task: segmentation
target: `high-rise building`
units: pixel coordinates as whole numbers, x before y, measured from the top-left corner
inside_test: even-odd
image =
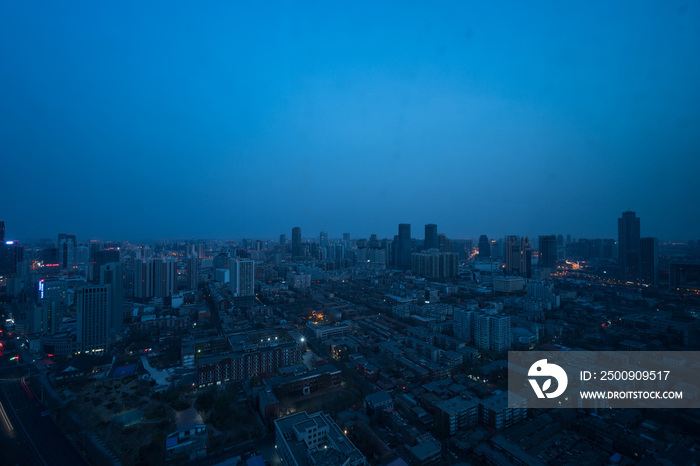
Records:
[[[136,259],[134,262],[134,298],[146,299],[154,296],[153,284],[154,278],[154,263],[153,259]]]
[[[641,267],[640,258],[640,220],[634,211],[623,212],[622,217],[618,219],[618,260],[619,276],[621,281],[638,283],[640,280]]]
[[[91,253],[92,257],[91,262],[91,266],[89,269],[89,279],[98,282],[100,278],[100,269],[102,265],[109,263],[115,263],[120,262],[120,249],[116,247],[102,248],[104,247],[91,248]]]
[[[58,235],[58,257],[60,265],[62,269],[73,269],[75,265],[75,254],[77,246],[76,235],[72,234],[65,234],[63,233]]]
[[[542,268],[548,268],[552,269],[556,268],[557,254],[556,235],[545,235],[543,236],[539,236],[539,266]]]
[[[0,222],[0,235],[2,238],[0,241],[0,275],[13,275],[17,273],[18,263],[23,262],[23,248],[18,241],[7,241],[5,238],[5,229],[4,222]]]
[[[124,319],[124,275],[122,265],[117,262],[102,265],[100,268],[100,285],[111,285],[110,294],[111,305],[110,326],[110,333],[118,333],[122,327]]]
[[[398,243],[396,247],[396,267],[402,269],[409,269],[411,266],[411,224],[399,224],[398,229]]]
[[[529,241],[527,237],[518,238],[517,236],[511,235],[506,238],[505,259],[505,271],[506,275],[518,275],[524,278],[531,278],[531,250]]]
[[[454,253],[454,244],[451,240],[447,238],[445,234],[441,233],[438,236],[438,248],[440,252],[450,253]]]
[[[477,348],[492,351],[498,353],[506,351],[511,348],[511,325],[510,316],[495,315],[489,314],[480,314],[476,316],[476,327],[474,337]]]
[[[154,296],[164,298],[173,296],[177,290],[177,261],[172,258],[163,258],[154,262]]]
[[[254,276],[255,262],[252,260],[236,260],[231,262],[230,277],[230,285],[231,291],[234,297],[250,297],[255,295],[254,290]]]
[[[198,257],[195,255],[190,255],[187,259],[187,290],[196,290],[198,287]],[[228,257],[227,260],[228,263]]]
[[[213,267],[216,269],[230,269],[230,259],[228,253],[224,252],[219,252],[213,259]]]
[[[43,308],[42,323],[43,323],[41,331],[45,333],[54,333],[58,331],[58,326],[62,321],[64,315],[67,311],[69,304],[69,288],[76,283],[62,278],[62,280],[45,280],[43,279],[38,282],[38,301]]]
[[[481,235],[479,239],[478,250],[478,255],[480,260],[488,260],[491,258],[491,254],[490,241],[486,235]]]
[[[111,318],[111,285],[87,285],[78,289],[76,294],[77,308],[77,326],[76,347],[77,351],[85,353],[103,352],[107,346],[110,332]]]
[[[700,263],[696,262],[671,262],[669,265],[669,289],[672,291],[700,291]]]
[[[435,249],[412,254],[412,272],[426,278],[456,278],[458,271],[458,253],[440,252]]]
[[[322,231],[321,233],[320,231],[319,246],[322,248],[326,248],[328,245],[328,233],[324,231]]]
[[[474,341],[475,321],[477,315],[476,311],[471,310],[461,307],[455,307],[454,312],[454,336],[466,343],[471,343]]]
[[[640,262],[641,282],[654,287],[658,286],[658,260],[659,256],[658,251],[658,239],[650,237],[640,238]]]
[[[439,248],[438,241],[438,232],[436,224],[426,224],[425,229],[424,250],[435,249]]]
[[[301,227],[294,227],[292,230],[292,257],[297,258],[302,256],[301,233]]]

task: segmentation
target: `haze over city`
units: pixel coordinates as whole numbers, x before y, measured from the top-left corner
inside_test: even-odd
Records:
[[[398,223],[437,223],[448,236],[458,238],[559,233],[592,238],[615,238],[619,212],[632,209],[641,216],[643,233],[666,241],[697,238],[700,224],[696,185],[700,94],[700,8],[693,2],[590,3],[574,5],[533,5],[510,2],[497,9],[475,4],[335,4],[297,3],[250,6],[220,2],[193,9],[182,3],[100,5],[8,2],[0,6],[0,61],[2,185],[8,195],[1,210],[11,238],[50,238],[65,230],[83,238],[120,239],[274,237],[300,225],[306,237],[327,230],[332,238],[343,235],[392,237]]]

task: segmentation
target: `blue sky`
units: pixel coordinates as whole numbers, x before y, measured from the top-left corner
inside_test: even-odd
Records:
[[[512,234],[570,233],[576,237],[616,237],[617,218],[623,210],[635,210],[642,219],[642,234],[675,240],[700,239],[697,178],[700,168],[700,2],[657,2],[498,3],[468,2],[271,2],[263,6],[240,2],[214,2],[196,6],[184,2],[114,3],[3,2],[0,6],[0,148],[4,197],[0,213],[11,237],[54,237],[57,232],[73,232],[85,239],[275,236],[301,225],[305,237],[326,229],[332,237],[347,231],[355,236],[396,235],[397,223],[413,223],[414,236],[421,237],[424,223],[435,223],[451,238]]]

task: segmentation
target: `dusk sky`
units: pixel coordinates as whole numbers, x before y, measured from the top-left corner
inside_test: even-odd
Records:
[[[75,233],[79,239],[118,239],[274,237],[299,225],[306,238],[326,229],[330,235],[393,237],[399,223],[412,223],[414,237],[422,238],[424,223],[434,223],[451,238],[559,233],[588,238],[617,238],[617,219],[624,210],[634,210],[641,219],[642,235],[677,240],[700,239],[700,2],[648,2],[391,2],[208,2],[196,5],[191,2],[0,2],[0,220],[5,220],[8,239],[54,238],[58,232]]]

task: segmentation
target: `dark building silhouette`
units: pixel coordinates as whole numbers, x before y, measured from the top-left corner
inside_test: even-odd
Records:
[[[531,278],[531,249],[529,241],[527,237],[519,238],[517,236],[511,235],[506,238],[505,257],[505,271],[506,275],[518,275],[524,278]]]
[[[640,259],[640,220],[636,215],[634,211],[623,212],[622,217],[618,219],[618,257],[619,277],[621,281],[626,282],[628,281],[638,283],[640,279],[641,266]]]
[[[62,269],[73,269],[76,264],[75,255],[77,246],[76,235],[72,234],[58,234],[58,255],[59,263]]]
[[[301,236],[301,227],[294,227],[292,230],[292,257],[301,257],[302,253]]]
[[[438,242],[438,233],[436,224],[425,224],[425,230],[424,249],[427,250],[431,249],[435,249],[439,247]]]
[[[671,291],[684,291],[688,290],[692,291],[696,291],[700,290],[700,263],[694,262],[671,262],[669,266],[669,287]]]
[[[326,248],[328,245],[328,233],[325,231],[321,231],[319,237],[319,246],[322,248]]]
[[[104,265],[110,263],[116,263],[120,262],[120,250],[114,247],[108,248],[100,248],[96,247],[91,249],[91,256],[92,254],[91,266],[89,272],[89,277],[91,280],[98,281],[100,280],[100,268]]]
[[[479,239],[478,247],[479,253],[478,251],[479,259],[483,260],[487,260],[491,258],[491,252],[490,241],[486,235],[481,235]]]
[[[446,237],[446,235],[442,233],[438,235],[438,249],[442,252],[446,252],[450,253],[454,252],[454,244],[451,240]]]
[[[0,275],[12,275],[17,273],[17,269],[18,263],[23,261],[23,246],[20,246],[19,241],[7,241],[5,235],[5,228],[4,221],[0,221]]]
[[[640,254],[641,282],[650,286],[658,287],[658,239],[650,237],[640,238]]]
[[[116,333],[121,331],[124,318],[124,275],[122,265],[117,262],[104,264],[100,268],[100,285],[110,285],[110,309],[111,313],[110,318],[110,333]]]
[[[111,285],[87,285],[80,288],[76,291],[77,315],[77,330],[76,345],[79,352],[89,353],[104,352],[107,348],[111,326]]]
[[[539,236],[539,266],[543,268],[556,268],[557,254],[556,235],[545,235],[543,236]]]
[[[398,243],[396,247],[396,266],[401,269],[407,269],[411,268],[411,224],[399,224],[398,231]]]

